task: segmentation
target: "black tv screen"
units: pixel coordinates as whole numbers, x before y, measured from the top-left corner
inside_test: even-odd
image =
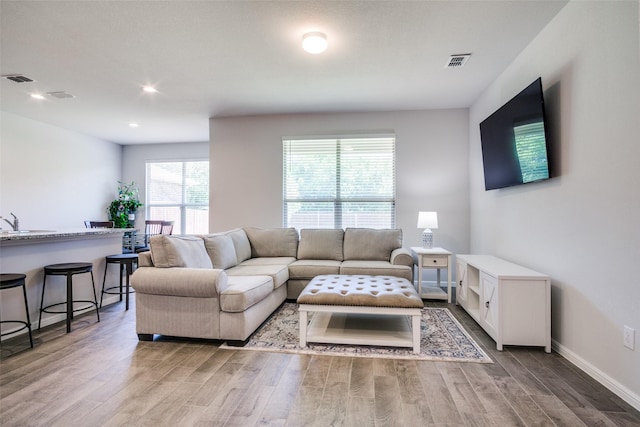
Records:
[[[545,128],[545,117],[541,78],[539,78],[480,123],[481,141],[485,183],[485,189],[489,190],[519,185],[544,180],[550,178],[549,169],[547,140]]]

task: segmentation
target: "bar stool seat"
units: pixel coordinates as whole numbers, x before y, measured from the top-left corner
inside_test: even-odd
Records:
[[[73,262],[71,263],[64,263],[48,265],[44,267],[44,275],[40,308],[38,330],[41,326],[42,313],[66,313],[66,319],[67,333],[71,331],[71,322],[75,312],[84,310],[88,307],[83,307],[74,309],[74,303],[88,303],[95,306],[98,322],[100,321],[98,309],[98,305],[93,273],[93,264],[84,262]],[[43,307],[46,282],[48,275],[62,275],[66,276],[66,302],[51,304]],[[72,276],[78,274],[91,273],[92,290],[95,300],[73,300],[73,285]],[[51,307],[66,305],[66,311],[59,311],[51,310]]]
[[[106,262],[105,266],[100,304],[100,308],[102,308],[104,294],[113,294],[120,295],[120,301],[122,301],[122,296],[126,294],[125,310],[129,309],[129,293],[135,293],[135,291],[130,288],[130,279],[133,269],[133,264],[138,264],[138,254],[132,253],[125,253],[121,254],[110,255],[105,257]],[[119,264],[119,286],[105,287],[107,271],[108,264]],[[123,271],[126,275],[126,283],[125,288],[123,291]]]
[[[18,287],[22,287],[25,307],[26,321],[16,320],[0,320],[0,323],[19,323],[24,325],[15,331],[0,334],[0,338],[2,336],[13,334],[27,328],[28,330],[30,345],[33,349],[33,342],[30,317],[29,312],[26,290],[25,281],[26,275],[22,274],[7,273],[5,274],[0,274],[0,290],[3,290]]]

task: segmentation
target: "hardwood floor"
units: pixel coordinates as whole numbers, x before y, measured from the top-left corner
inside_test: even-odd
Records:
[[[494,342],[457,306],[443,303],[427,303],[431,306],[447,306],[494,360],[494,364],[435,362],[296,355],[221,349],[218,342],[159,337],[153,342],[139,342],[135,333],[135,302],[127,313],[122,302],[102,309],[100,324],[91,312],[74,320],[71,333],[65,334],[64,322],[35,333],[35,349],[28,349],[28,338],[23,336],[2,342],[0,374],[0,425],[9,426],[429,426],[640,426],[640,413],[556,353],[546,354],[543,349],[509,347],[497,353]]]

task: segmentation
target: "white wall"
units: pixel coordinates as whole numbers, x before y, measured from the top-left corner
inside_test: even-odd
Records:
[[[165,161],[165,160],[176,161],[198,160],[209,159],[209,142],[201,142],[199,143],[170,143],[133,145],[123,146],[123,157],[122,180],[125,182],[135,181],[139,188],[140,199],[145,202],[146,193],[145,184],[146,162]],[[139,210],[136,219],[136,226],[139,228],[144,228],[145,214],[145,208]]]
[[[471,249],[473,253],[492,254],[549,274],[552,278],[552,336],[559,351],[640,409],[640,281],[637,269],[640,258],[640,193],[637,188],[640,183],[640,72],[638,16],[638,1],[593,2],[571,1],[473,105],[470,111],[470,159]],[[484,192],[479,127],[480,122],[538,76],[542,77],[558,177],[550,181],[502,190]],[[636,329],[636,350],[632,351],[623,347],[623,324]]]
[[[15,213],[20,220],[20,229],[63,229],[84,227],[83,220],[107,220],[106,209],[110,201],[114,198],[121,173],[121,149],[119,145],[80,134],[4,112],[0,112],[1,131],[0,148],[0,215],[11,218],[10,212]],[[10,226],[2,221],[1,227],[6,230]]]
[[[232,118],[215,118],[210,120],[211,146],[211,191],[210,231],[219,231],[244,226],[281,227],[283,214],[282,203],[282,136],[297,136],[395,132],[396,136],[396,169],[397,183],[396,209],[397,227],[403,229],[405,247],[420,245],[422,230],[417,230],[418,211],[425,210],[438,212],[440,228],[434,231],[435,244],[457,252],[467,252],[469,231],[468,204],[468,111],[464,109],[450,110],[366,113],[281,115]]]

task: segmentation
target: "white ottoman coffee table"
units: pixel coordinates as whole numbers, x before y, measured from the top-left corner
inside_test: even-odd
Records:
[[[413,285],[406,279],[390,276],[348,275],[321,275],[312,279],[297,299],[300,321],[300,347],[305,348],[308,342],[405,347],[413,348],[414,353],[420,353],[420,328],[421,310],[424,306]],[[308,316],[310,312],[314,314],[308,323]]]

